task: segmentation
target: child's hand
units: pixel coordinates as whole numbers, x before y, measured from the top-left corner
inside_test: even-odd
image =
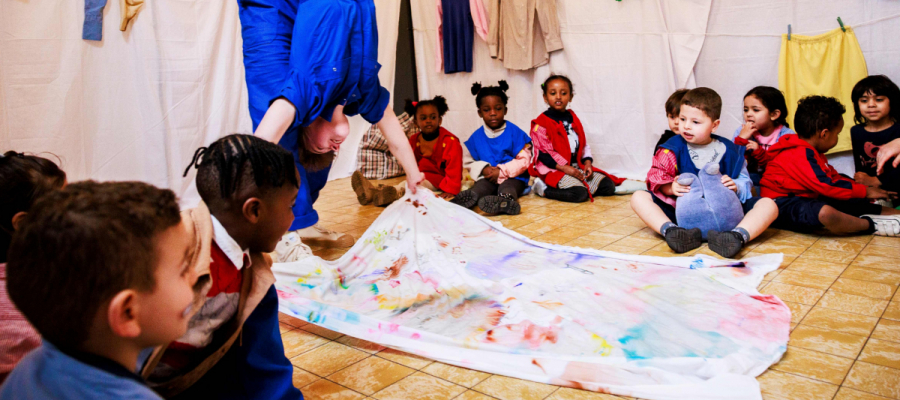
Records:
[[[898,196],[896,192],[890,192],[880,188],[874,187],[867,187],[866,198],[871,199],[896,199]]]
[[[592,161],[588,160],[584,162],[584,168],[583,175],[585,179],[587,179],[591,177],[593,173],[592,166]]]
[[[722,175],[721,181],[724,186],[728,189],[734,191],[736,194],[738,189],[736,184],[733,180],[733,179],[726,175]]]
[[[858,183],[866,186],[875,187],[880,187],[882,183],[877,177],[873,177],[869,175],[864,172],[857,172],[854,176],[854,180]]]
[[[557,169],[579,180],[579,181],[584,180],[584,173],[580,170],[571,166],[557,166]]]
[[[497,183],[497,181],[500,175],[500,169],[496,167],[490,166],[486,166],[482,171],[482,176],[486,179],[493,183]]]
[[[752,151],[759,149],[759,145],[757,142],[750,140],[752,141],[748,141],[747,145],[745,146],[747,150]]]
[[[445,200],[451,200],[456,196],[454,195],[449,193],[443,192],[437,195],[437,197],[438,197]]]
[[[739,134],[740,137],[745,139],[749,139],[753,134],[757,132],[757,129],[753,127],[753,123],[749,122],[745,122]]]
[[[678,178],[677,176],[672,183],[672,184],[671,188],[674,195],[678,197],[681,197],[690,192],[690,185],[685,186],[681,185],[677,182]]]

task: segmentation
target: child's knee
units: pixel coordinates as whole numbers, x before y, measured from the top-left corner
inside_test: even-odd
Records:
[[[777,205],[772,199],[768,198],[762,198],[757,201],[752,210],[758,210],[766,215],[770,215],[777,218],[779,211]]]
[[[633,210],[637,212],[639,208],[647,207],[648,203],[652,203],[652,194],[646,191],[641,190],[632,194],[630,204]]]
[[[828,205],[824,205],[820,210],[818,215],[820,223],[826,226],[832,225],[838,222],[840,218],[843,213],[832,207]]]

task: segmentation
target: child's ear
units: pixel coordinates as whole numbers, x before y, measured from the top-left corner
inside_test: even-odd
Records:
[[[11,222],[14,231],[15,230],[19,230],[27,214],[27,212],[21,211],[13,215]]]
[[[781,114],[781,110],[775,110],[774,112],[770,113],[770,118],[773,122],[780,118]]]
[[[243,205],[242,209],[242,213],[244,217],[247,221],[251,223],[255,223],[259,221],[262,205],[260,198],[252,197],[247,199]]]
[[[715,133],[718,128],[721,122],[721,121],[719,118],[712,123],[712,128],[711,133]]]
[[[115,295],[110,302],[107,308],[107,318],[108,324],[113,333],[117,336],[125,338],[135,338],[141,334],[141,327],[138,321],[139,308],[137,300],[137,294],[133,289],[128,289],[120,292]]]

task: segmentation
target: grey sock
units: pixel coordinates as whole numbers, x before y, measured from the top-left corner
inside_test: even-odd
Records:
[[[750,240],[750,236],[749,232],[745,229],[740,227],[735,227],[732,231],[737,233],[740,234],[745,244],[749,242]]]
[[[677,225],[671,222],[666,222],[660,227],[660,231],[661,235],[665,236],[667,230],[672,227],[677,227]]]

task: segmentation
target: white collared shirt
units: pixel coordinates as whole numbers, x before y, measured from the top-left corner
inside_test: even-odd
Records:
[[[501,127],[496,130],[493,130],[485,124],[484,125],[484,131],[486,136],[491,139],[498,137],[504,133],[505,131],[506,126],[506,122],[504,120],[504,123]]]
[[[250,263],[249,250],[242,249],[239,245],[228,233],[222,224],[218,221],[216,217],[212,216],[211,217],[213,228],[213,239],[220,248],[232,263],[240,271],[244,265],[245,256],[248,261],[247,264],[249,267]]]

